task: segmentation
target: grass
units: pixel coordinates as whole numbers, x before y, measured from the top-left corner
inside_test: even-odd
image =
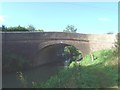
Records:
[[[93,61],[92,62],[90,55],[88,55],[81,61],[80,65],[79,65],[74,62],[73,61],[69,67],[62,70],[56,75],[51,77],[50,79],[45,82],[41,83],[37,83],[33,86],[36,88],[117,88],[118,86],[118,60],[116,56],[115,54],[114,56],[114,51],[112,50],[103,50],[95,52],[94,51],[94,56],[97,58]]]

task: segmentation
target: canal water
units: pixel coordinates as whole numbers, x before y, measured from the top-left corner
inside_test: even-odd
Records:
[[[62,54],[65,45],[61,46],[62,45],[56,45],[52,46],[49,47],[45,48],[44,48],[42,52],[45,52],[42,54],[41,55],[48,58],[43,58],[41,59],[45,59],[49,60],[51,56],[54,58],[52,59],[58,59],[56,60],[57,61],[53,60],[54,62],[49,63],[44,65],[41,65],[37,67],[33,68],[29,70],[21,71],[22,72],[24,77],[27,82],[27,87],[29,88],[33,87],[32,82],[40,83],[45,81],[49,79],[52,76],[56,74],[57,74],[60,69],[64,68],[64,65],[68,65],[66,64],[66,60],[60,60],[65,58],[63,58],[63,52]],[[4,74],[3,73],[2,82],[2,87],[5,88],[23,88],[23,84],[21,82],[18,78],[17,76],[17,72],[10,72],[12,73]],[[53,55],[51,55],[52,53]]]
[[[57,73],[62,67],[56,65],[57,63],[52,63],[54,64],[48,64],[34,68],[30,70],[22,71],[24,77],[27,82],[27,87],[29,88],[33,87],[32,82],[34,82],[38,83],[43,82],[49,79],[50,77],[51,76],[56,75],[54,74],[58,74]],[[2,80],[3,84],[2,82],[3,88],[22,88],[23,86],[23,85],[20,80],[19,80],[17,76],[17,72],[13,72],[15,73],[10,73],[3,76],[3,82]],[[58,63],[59,65],[61,62]]]

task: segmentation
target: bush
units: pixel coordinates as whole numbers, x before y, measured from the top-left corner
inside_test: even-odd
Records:
[[[8,28],[4,26],[2,26],[2,31],[30,31],[24,27],[23,27],[19,25],[20,26],[12,27],[8,27]]]
[[[117,42],[115,44],[116,49],[116,53],[117,53],[119,57],[120,53],[120,33],[118,33],[117,36]]]
[[[72,61],[80,61],[82,59],[82,55],[81,51],[77,49],[73,46],[66,46],[64,49],[64,54],[67,60],[70,59]]]

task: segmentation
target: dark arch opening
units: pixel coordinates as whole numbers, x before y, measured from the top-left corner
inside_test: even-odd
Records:
[[[47,64],[51,65],[55,65],[56,67],[56,65],[61,66],[68,65],[70,64],[65,64],[65,62],[69,61],[69,63],[71,63],[74,56],[75,59],[75,54],[77,50],[78,50],[77,48],[71,45],[62,43],[56,43],[58,44],[53,44],[46,46],[40,50],[39,51],[38,53],[37,51],[36,58],[36,59],[34,63],[38,65],[46,65],[44,64],[49,65]],[[74,50],[76,50],[76,51],[73,51],[68,54],[65,55],[65,47],[69,47],[68,46],[74,47]],[[78,61],[82,60],[82,53],[80,50],[81,54],[81,58],[78,59]]]

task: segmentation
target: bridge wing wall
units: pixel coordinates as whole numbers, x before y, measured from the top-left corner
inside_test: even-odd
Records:
[[[92,52],[103,49],[108,49],[113,48],[115,43],[117,39],[116,38],[116,34],[103,34],[99,35],[95,34],[88,34],[89,45],[90,47],[91,52]]]

